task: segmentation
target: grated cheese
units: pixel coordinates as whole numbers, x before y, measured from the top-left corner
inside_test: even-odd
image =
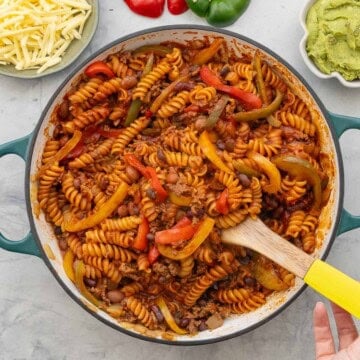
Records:
[[[17,70],[33,69],[37,69],[37,73],[41,73],[48,68],[59,63],[67,48],[74,39],[81,39],[82,34],[85,23],[90,15],[92,10],[91,5],[85,0],[2,0],[0,3],[0,65],[4,65],[13,64]]]

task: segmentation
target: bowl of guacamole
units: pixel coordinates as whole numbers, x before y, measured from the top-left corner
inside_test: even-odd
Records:
[[[321,78],[330,78],[335,77],[344,85],[348,87],[360,87],[360,0],[309,0],[303,10],[300,20],[305,32],[300,44],[300,50],[305,62],[313,73]]]

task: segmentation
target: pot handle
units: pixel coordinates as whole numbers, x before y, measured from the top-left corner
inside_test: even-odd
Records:
[[[329,112],[329,115],[334,127],[337,136],[339,139],[345,131],[349,129],[360,129],[360,118],[358,118],[341,115],[336,114]],[[339,226],[337,234],[339,235],[350,230],[360,227],[360,216],[354,216],[344,209],[342,209],[341,217]]]
[[[38,247],[36,244],[32,233],[30,232],[22,239],[17,241],[13,241],[8,239],[0,232],[0,248],[10,251],[27,254],[34,255],[40,257],[40,252]],[[4,144],[0,146],[0,158],[6,155],[11,154],[15,154],[21,157],[25,162],[27,159],[27,153],[28,145],[32,137],[32,132],[26,136]]]

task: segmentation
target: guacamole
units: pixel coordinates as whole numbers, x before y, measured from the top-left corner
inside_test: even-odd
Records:
[[[354,80],[360,78],[360,0],[318,0],[310,9],[307,16],[306,23],[309,33],[306,48],[309,56],[323,73],[329,74],[335,71],[339,72],[346,80]]]

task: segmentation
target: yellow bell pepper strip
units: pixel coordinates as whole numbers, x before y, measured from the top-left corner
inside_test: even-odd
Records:
[[[254,160],[258,165],[264,172],[268,178],[270,182],[271,183],[264,186],[263,185],[263,190],[269,193],[275,193],[281,190],[281,176],[279,171],[277,167],[268,159],[262,155],[258,153],[251,151],[247,153],[247,157]]]
[[[176,333],[180,335],[184,335],[188,333],[187,332],[186,330],[180,328],[176,323],[171,313],[166,304],[165,300],[161,296],[156,299],[156,303],[160,310],[163,315],[166,322],[170,328],[172,330]]]
[[[192,201],[192,197],[184,196],[177,195],[175,192],[170,191],[169,194],[169,198],[170,202],[176,205],[181,206],[188,206],[190,205]]]
[[[203,82],[208,85],[213,87],[219,91],[227,94],[233,98],[239,101],[245,110],[259,109],[262,105],[261,99],[256,95],[250,92],[248,92],[234,86],[225,85],[219,77],[208,67],[204,65],[200,70],[200,77]]]
[[[49,168],[55,163],[60,161],[63,159],[74,149],[81,139],[82,135],[81,131],[75,130],[71,139],[67,141],[63,147],[52,157],[48,160],[46,164],[41,167],[39,171],[39,176],[40,176]]]
[[[272,103],[267,106],[262,108],[249,111],[235,113],[233,116],[236,121],[243,122],[253,121],[262,118],[266,118],[274,113],[280,106],[284,96],[285,95],[278,90],[276,90],[276,96],[272,102]]]
[[[261,61],[258,50],[257,52],[256,50],[254,57],[253,64],[256,75],[255,77],[257,89],[261,99],[263,102],[263,104],[268,105],[268,101],[266,93],[265,85],[261,68]],[[274,127],[279,127],[281,126],[281,122],[272,115],[269,115],[267,118],[268,124]]]
[[[211,110],[211,112],[206,120],[205,125],[205,127],[209,129],[210,128],[214,127],[219,119],[225,108],[229,99],[228,95],[223,95]]]
[[[121,182],[114,194],[100,207],[98,211],[87,217],[83,219],[75,221],[70,221],[64,225],[65,231],[72,232],[76,232],[88,229],[97,225],[112,214],[118,207],[123,201],[127,195],[129,186],[126,182]]]
[[[124,309],[123,305],[119,304],[114,304],[109,306],[105,309],[107,313],[111,316],[115,318],[117,318],[124,314]]]
[[[272,263],[264,257],[259,255],[255,255],[255,264],[251,268],[251,272],[254,278],[263,286],[268,289],[276,291],[281,291],[287,289],[288,287],[279,277],[276,272]]]
[[[194,235],[192,239],[185,245],[185,247],[180,250],[176,250],[171,246],[169,246],[158,244],[158,249],[161,255],[174,260],[180,260],[188,257],[194,253],[197,249],[207,238],[211,232],[215,224],[215,220],[209,217],[205,217],[205,218],[201,223],[197,231]]]
[[[149,224],[149,223],[146,217],[142,216],[142,221],[139,226],[138,228],[137,235],[132,245],[133,248],[142,251],[146,249],[148,245],[148,241],[147,236],[150,231]]]
[[[178,78],[178,79],[174,81],[161,92],[159,96],[155,99],[150,108],[150,111],[154,114],[158,111],[162,104],[165,100],[173,91],[177,84],[181,82],[185,82],[189,79],[189,75],[185,75]]]
[[[210,140],[210,138],[209,134],[205,129],[200,136],[199,139],[199,145],[201,149],[204,154],[215,166],[221,170],[222,170],[227,173],[232,174],[232,172],[230,168],[223,162],[221,158],[217,155],[215,146],[213,144]]]
[[[220,214],[227,215],[229,212],[229,208],[228,199],[229,193],[228,188],[225,188],[218,199],[216,201],[215,205],[216,209]]]
[[[79,290],[80,292],[85,298],[96,306],[99,306],[101,302],[87,289],[83,279],[85,274],[85,267],[82,261],[77,261],[75,265],[75,284]]]
[[[322,201],[322,193],[321,180],[319,175],[316,170],[311,163],[306,160],[297,157],[293,155],[282,154],[277,156],[272,159],[273,163],[280,169],[287,172],[292,176],[306,181],[313,186],[312,187],[314,198],[313,207],[314,211],[319,209]]]
[[[224,39],[220,38],[217,38],[212,42],[210,46],[206,48],[201,50],[197,53],[193,59],[193,64],[198,65],[203,65],[207,63],[213,58],[220,48],[224,42]]]
[[[75,282],[75,274],[73,266],[75,256],[71,249],[68,249],[65,254],[63,260],[63,267],[65,272],[69,279],[73,282]]]

